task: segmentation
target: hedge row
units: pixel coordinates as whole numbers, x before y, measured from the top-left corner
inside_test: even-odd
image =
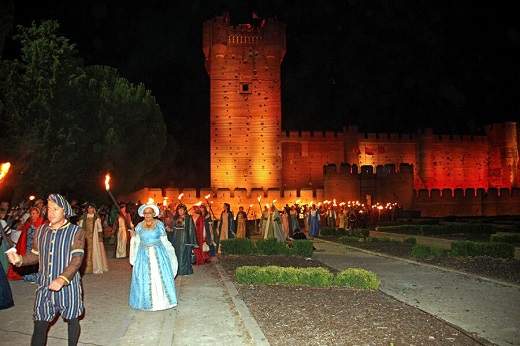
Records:
[[[336,276],[327,269],[322,267],[308,268],[281,267],[275,266],[267,266],[263,267],[257,266],[244,266],[236,269],[236,278],[238,283],[243,284],[275,284],[293,286],[303,286],[326,287],[332,286],[349,287],[360,289],[375,290],[379,288],[381,281],[377,279],[375,273],[358,268],[350,268],[340,272]]]
[[[415,225],[385,226],[378,226],[377,231],[403,234],[420,235],[426,236],[444,234],[493,234],[498,232],[501,228],[496,225],[490,224],[479,224],[457,223],[448,223],[440,225]]]
[[[293,255],[305,257],[312,257],[313,251],[313,246],[311,242],[306,240],[293,240],[290,247],[274,238],[268,239],[260,239],[255,241],[247,238],[235,238],[231,239],[223,240],[220,243],[221,254],[226,255],[250,255],[254,254],[267,255]]]

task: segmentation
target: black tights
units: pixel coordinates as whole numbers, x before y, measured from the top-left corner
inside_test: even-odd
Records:
[[[31,346],[46,346],[47,333],[49,322],[45,321],[34,321],[34,328],[33,335],[31,341]],[[79,321],[76,317],[73,319],[67,320],[68,326],[68,345],[73,346],[77,345],[80,330]]]

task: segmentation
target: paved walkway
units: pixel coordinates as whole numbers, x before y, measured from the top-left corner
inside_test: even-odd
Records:
[[[142,345],[146,344],[163,345],[270,345],[232,284],[218,264],[218,259],[209,265],[195,267],[195,275],[178,277],[176,281],[179,304],[176,308],[159,312],[136,311],[128,307],[128,297],[131,269],[126,259],[109,259],[109,272],[98,275],[86,275],[83,280],[86,312],[81,324],[80,345]],[[341,270],[349,267],[360,267],[374,271],[382,282],[381,288],[384,292],[471,332],[475,332],[498,345],[520,345],[520,287],[502,285],[467,275],[381,256],[348,248],[343,245],[315,239],[316,257],[325,263]],[[0,344],[5,346],[18,345],[29,345],[32,332],[32,309],[35,285],[20,281],[11,282],[16,307],[0,311]],[[66,325],[60,318],[49,332],[48,345],[67,345]]]
[[[350,268],[361,268],[375,272],[377,276],[382,282],[380,290],[396,298],[453,324],[467,331],[476,333],[482,337],[498,345],[520,345],[520,286],[487,279],[434,266],[358,250],[341,244],[315,239],[314,244],[317,250],[314,255],[322,262],[339,270]]]

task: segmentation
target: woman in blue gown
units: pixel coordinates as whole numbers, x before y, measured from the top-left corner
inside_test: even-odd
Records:
[[[145,219],[135,227],[135,234],[132,234],[130,253],[130,262],[133,266],[129,302],[130,308],[153,311],[168,309],[177,306],[176,289],[174,279],[177,273],[178,264],[174,248],[167,239],[165,227],[161,221],[153,218],[159,214],[159,208],[154,204],[144,204],[138,210],[138,214]]]
[[[13,301],[11,289],[4,270],[2,266],[0,266],[0,309],[6,309],[11,307],[14,306],[14,301]]]

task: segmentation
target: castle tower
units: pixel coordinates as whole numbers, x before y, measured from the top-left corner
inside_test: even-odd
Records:
[[[285,25],[274,19],[269,19],[257,25],[243,24],[234,27],[230,25],[229,15],[225,13],[203,23],[203,49],[206,59],[205,64],[210,80],[210,167],[212,189],[221,188],[281,188],[282,183],[281,110],[281,97],[280,68],[285,52]]]
[[[520,123],[516,122],[505,122],[507,123],[489,125],[484,127],[489,140],[489,187],[520,187],[519,183],[520,169],[520,160],[519,149],[520,137],[519,133]]]

